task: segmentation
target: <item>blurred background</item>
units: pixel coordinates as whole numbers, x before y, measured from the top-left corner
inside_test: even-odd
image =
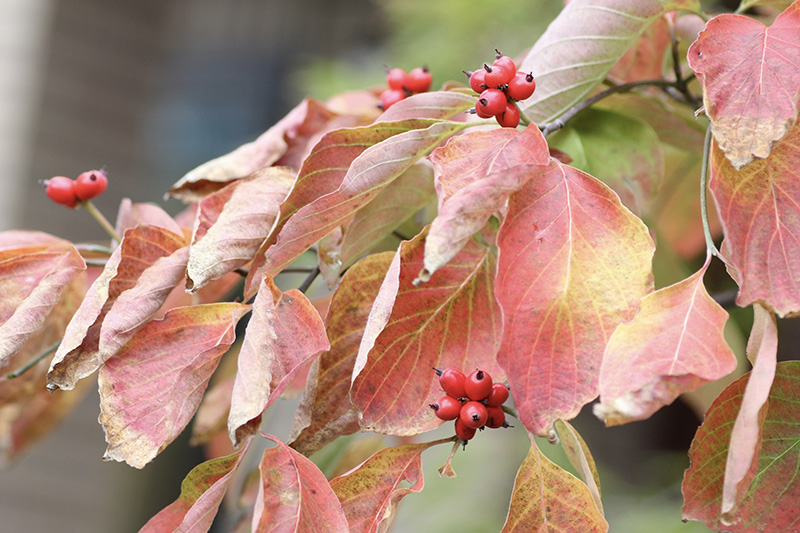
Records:
[[[0,0],[0,230],[30,228],[80,242],[104,239],[103,232],[86,213],[54,206],[37,181],[56,175],[76,176],[83,170],[106,167],[110,188],[95,204],[113,221],[121,198],[156,202],[173,214],[183,207],[177,200],[163,201],[164,192],[188,170],[255,138],[308,95],[323,99],[341,91],[383,85],[385,64],[407,69],[427,64],[434,76],[434,88],[449,80],[464,80],[461,69],[470,70],[493,58],[494,47],[515,58],[531,46],[562,7],[558,0],[464,2],[460,0],[231,0],[224,2],[205,0]],[[0,475],[0,530],[11,532],[135,532],[154,514],[178,497],[183,476],[204,457],[180,438],[143,471],[101,460],[106,445],[98,422],[98,399],[94,391],[58,430]],[[575,422],[600,464],[605,506],[613,531],[705,531],[701,525],[680,523],[680,480],[689,460],[685,454],[700,418],[680,401],[645,422],[606,430],[587,408]],[[530,448],[526,434],[520,428],[479,436],[454,462],[459,478],[442,480],[436,472],[450,451],[439,447],[424,454],[426,489],[403,500],[394,531],[496,531],[503,525],[515,472]],[[272,407],[267,421],[273,434],[286,438],[296,404],[286,401]],[[544,451],[560,461],[557,448],[540,442]],[[443,428],[429,439],[445,437],[452,432]]]

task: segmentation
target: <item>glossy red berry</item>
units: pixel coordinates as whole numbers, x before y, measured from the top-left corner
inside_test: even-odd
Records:
[[[90,200],[100,195],[106,190],[108,183],[107,176],[103,170],[93,170],[81,173],[77,178],[75,182],[75,195],[82,201]]]
[[[46,194],[55,203],[66,206],[70,208],[75,208],[78,200],[75,190],[75,181],[65,176],[55,176],[43,182],[46,188]]]
[[[485,77],[486,71],[481,68],[472,73],[471,74],[469,80],[470,86],[476,93],[480,93],[484,91],[487,87],[485,83]]]
[[[407,77],[406,88],[413,93],[419,93],[426,92],[430,89],[432,82],[432,76],[426,67],[418,67],[409,72]]]
[[[464,424],[460,417],[455,421],[455,428],[456,434],[464,443],[466,446],[466,442],[470,440],[474,437],[476,432],[476,428],[468,426]]]
[[[477,401],[471,401],[464,404],[461,408],[459,418],[467,427],[476,428],[476,429],[484,426],[488,417],[488,412],[486,406]]]
[[[513,60],[509,57],[502,54],[499,50],[495,49],[497,54],[496,59],[493,63],[493,66],[499,66],[505,69],[511,75],[509,76],[514,76],[516,72],[516,66]]]
[[[446,369],[435,369],[436,373],[439,377],[439,384],[446,394],[454,398],[462,398],[466,396],[464,385],[466,377],[460,370],[453,368],[448,368]]]
[[[487,398],[491,392],[492,388],[492,377],[486,372],[481,370],[477,370],[468,376],[465,381],[465,391],[468,398],[477,402],[479,402]]]
[[[488,87],[493,88],[501,87],[509,82],[514,75],[501,66],[490,66],[486,63],[484,66],[485,73],[484,78],[484,82]]]
[[[460,401],[448,395],[445,395],[437,400],[437,402],[429,405],[434,411],[437,417],[443,420],[453,420],[459,417],[461,411],[462,405]]]
[[[503,127],[516,128],[520,121],[520,114],[519,110],[514,103],[509,102],[507,105],[505,110],[502,114],[496,115],[497,122]]]
[[[402,100],[406,97],[406,93],[402,90],[387,89],[379,96],[380,104],[380,108],[384,110],[388,110],[391,106],[398,102]]]
[[[487,407],[487,416],[486,427],[494,429],[504,427],[510,427],[505,420],[505,412],[499,407]]]
[[[479,115],[495,116],[505,112],[507,102],[505,94],[501,91],[497,89],[486,89],[481,93],[476,105],[476,110]]]
[[[395,90],[402,91],[408,82],[408,75],[403,69],[399,68],[394,68],[387,70],[386,82],[390,89]]]
[[[508,83],[506,94],[511,98],[515,100],[524,100],[530,97],[535,92],[536,84],[532,73],[525,74],[519,71]]]
[[[492,384],[492,388],[490,393],[486,400],[487,407],[499,407],[509,398],[509,391],[507,386],[504,383],[496,382]]]

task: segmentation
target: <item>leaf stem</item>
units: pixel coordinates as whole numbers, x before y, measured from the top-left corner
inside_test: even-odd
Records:
[[[89,213],[101,226],[112,239],[117,242],[121,242],[121,239],[111,224],[94,205],[89,199],[81,204]]]
[[[719,256],[719,251],[714,244],[710,229],[708,217],[707,194],[707,183],[710,148],[712,135],[711,126],[709,125],[705,136],[703,148],[703,155],[700,180],[700,201],[702,225],[708,254],[712,255]]]
[[[59,340],[20,368],[6,375],[6,379],[13,379],[20,376],[38,364],[42,360],[55,351],[61,343],[61,340]]]
[[[320,274],[320,270],[318,266],[312,270],[306,278],[300,285],[298,288],[299,292],[305,293],[319,274]]]
[[[655,86],[665,88],[671,87],[678,88],[679,82],[660,79],[658,80],[644,80],[632,82],[614,86],[591,97],[575,105],[557,119],[540,127],[544,136],[546,137],[555,131],[564,127],[568,121],[575,117],[579,113],[599,101],[613,94],[620,92],[626,92],[641,86]]]

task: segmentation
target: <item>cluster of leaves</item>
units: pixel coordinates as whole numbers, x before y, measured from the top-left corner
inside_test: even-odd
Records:
[[[610,426],[643,419],[684,393],[732,373],[737,361],[722,334],[728,314],[708,295],[702,279],[715,254],[740,286],[737,304],[756,308],[748,352],[754,371],[731,384],[712,404],[690,450],[692,464],[684,479],[684,517],[734,531],[787,529],[798,520],[796,497],[798,363],[776,363],[776,317],[800,313],[800,164],[800,0],[788,6],[769,26],[744,15],[722,14],[703,24],[695,0],[572,0],[521,62],[520,69],[535,72],[538,90],[520,106],[530,125],[523,129],[496,128],[463,113],[476,104],[468,88],[454,84],[405,99],[378,116],[376,90],[341,95],[325,103],[307,99],[258,139],[189,172],[168,193],[191,205],[175,219],[153,204],[122,203],[111,248],[73,244],[49,235],[25,231],[0,232],[0,366],[31,367],[0,382],[0,452],[10,461],[70,411],[86,378],[97,371],[108,458],[142,468],[177,437],[194,416],[193,439],[202,444],[226,429],[236,453],[200,464],[185,479],[180,497],[144,526],[143,532],[208,529],[236,473],[244,476],[235,497],[243,509],[240,531],[304,530],[361,531],[385,530],[404,495],[422,490],[421,453],[428,448],[454,439],[388,447],[330,482],[307,456],[341,436],[363,431],[411,437],[440,426],[427,404],[440,393],[432,368],[486,369],[497,381],[508,379],[520,421],[529,433],[560,441],[583,480],[550,463],[534,443],[518,471],[504,530],[606,530],[598,479],[589,449],[568,421],[599,396],[594,412]],[[305,388],[288,442],[259,432],[262,413],[298,380]],[[672,253],[689,260],[706,251],[700,270],[675,284],[655,290],[653,273],[654,237]],[[274,281],[311,249],[319,261],[301,288],[282,291]],[[206,389],[224,354],[234,346],[237,325],[247,314],[249,321],[236,351],[236,372]],[[255,438],[276,443],[263,452],[256,475],[239,472]],[[304,292],[319,273],[333,291],[329,304],[310,300]],[[704,198],[707,166],[720,225],[709,224]],[[387,252],[375,253],[399,229],[415,232]],[[706,119],[693,117],[701,89]],[[724,232],[721,252],[716,251],[711,234]],[[693,43],[681,61],[680,36]],[[455,475],[448,459],[442,475]],[[56,352],[50,363],[36,356]]]

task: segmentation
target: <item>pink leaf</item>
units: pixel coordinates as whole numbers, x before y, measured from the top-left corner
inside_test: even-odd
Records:
[[[724,340],[724,328],[728,315],[707,293],[703,284],[703,276],[709,263],[708,259],[702,269],[685,280],[647,295],[642,299],[640,309],[631,322],[619,325],[610,338],[604,353],[599,382],[601,403],[594,406],[594,413],[609,426],[647,418],[663,406],[672,403],[680,394],[697,388],[703,384],[720,379],[734,370],[737,364],[735,355]]]
[[[379,117],[375,122],[384,122],[399,121],[409,119],[423,119],[456,120],[460,117],[465,117],[464,112],[475,106],[475,99],[474,95],[451,91],[431,91],[410,96],[392,106]]]
[[[186,426],[200,402],[209,380],[221,357],[234,341],[236,323],[250,306],[233,303],[220,303],[177,308],[168,311],[163,320],[154,320],[142,327],[117,355],[108,360],[99,372],[99,386],[101,401],[100,422],[104,429],[108,447],[104,458],[124,462],[141,469],[167,446]]]
[[[143,224],[158,226],[180,235],[184,232],[177,222],[158,205],[149,203],[133,203],[127,198],[123,198],[120,205],[117,217],[115,228],[118,235],[123,235],[127,230]]]
[[[282,293],[270,278],[264,278],[253,306],[253,315],[248,325],[238,360],[238,369],[232,397],[228,425],[229,436],[236,445],[257,430],[257,425],[250,422],[259,418],[264,409],[276,399],[291,381],[295,373],[321,351],[330,348],[323,322],[315,308],[303,294],[295,289]]]
[[[498,235],[499,259],[496,287],[497,300],[503,308],[504,330],[498,361],[507,373],[521,420],[530,431],[543,436],[550,434],[554,420],[574,418],[582,406],[596,397],[603,350],[616,325],[633,317],[641,299],[652,288],[651,261],[654,247],[644,224],[620,204],[619,198],[608,187],[589,175],[554,160],[510,197],[508,213]]]

